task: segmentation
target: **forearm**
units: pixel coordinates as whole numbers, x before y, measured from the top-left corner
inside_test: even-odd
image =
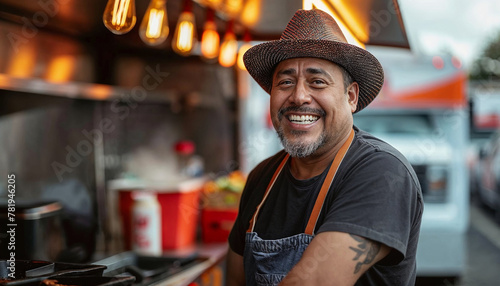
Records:
[[[388,254],[390,250],[387,246],[361,237],[339,232],[328,232],[319,234],[315,237],[304,253],[300,261],[292,269],[285,278],[280,285],[354,285],[360,276],[377,262]]]

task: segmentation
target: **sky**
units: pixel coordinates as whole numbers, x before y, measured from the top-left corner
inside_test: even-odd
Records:
[[[432,55],[448,51],[462,60],[464,67],[469,68],[472,63],[481,53],[489,39],[500,32],[500,1],[496,0],[478,0],[474,1],[466,0],[398,0],[411,46],[417,51]]]

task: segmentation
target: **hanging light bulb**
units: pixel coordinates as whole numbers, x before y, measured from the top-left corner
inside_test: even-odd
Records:
[[[195,30],[194,15],[190,12],[183,12],[180,16],[177,25],[172,44],[174,51],[184,56],[189,55],[193,49],[195,42],[195,36],[196,32]]]
[[[134,26],[136,22],[135,0],[108,0],[105,10],[103,14],[103,20],[104,24],[112,33],[120,35],[129,32]]]
[[[215,59],[219,55],[219,51],[220,39],[214,19],[214,10],[208,8],[207,13],[207,17],[206,21],[204,25],[204,31],[202,36],[201,45],[201,51],[202,57],[206,60],[211,60]]]
[[[252,46],[250,42],[251,40],[250,32],[247,28],[245,31],[244,39],[244,43],[243,44],[238,51],[237,66],[242,70],[246,70],[246,68],[243,61],[243,56],[247,50],[251,48]]]
[[[225,9],[224,9],[226,13],[233,16],[237,16],[241,10],[243,6],[243,0],[226,0],[225,5]]]
[[[181,14],[178,20],[172,43],[172,47],[175,52],[181,55],[186,56],[190,55],[196,43],[197,36],[196,33],[196,26],[194,14],[191,11],[191,4],[190,0],[185,0],[184,5],[184,10]]]
[[[237,56],[238,43],[236,39],[236,35],[234,34],[233,27],[233,23],[231,20],[228,24],[226,32],[220,50],[219,60],[219,64],[225,67],[230,67],[234,65],[237,59],[236,54]]]
[[[143,19],[140,26],[139,33],[142,40],[147,44],[153,46],[159,45],[165,41],[169,33],[168,20],[167,16],[166,1],[168,0],[151,0],[147,10]]]
[[[260,13],[263,0],[247,0],[244,5],[240,14],[240,20],[243,25],[248,26],[253,26],[258,22],[260,18],[262,13]]]

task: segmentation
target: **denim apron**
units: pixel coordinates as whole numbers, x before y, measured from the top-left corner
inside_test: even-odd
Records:
[[[278,167],[273,176],[268,186],[261,202],[258,206],[250,222],[250,225],[245,238],[244,265],[246,285],[250,286],[255,285],[277,285],[301,258],[303,253],[314,237],[314,230],[325,199],[338,168],[351,144],[354,136],[354,130],[351,130],[349,137],[338,152],[335,157],[320,190],[311,213],[304,233],[297,234],[289,237],[271,240],[265,240],[259,237],[254,230],[258,214],[289,157],[288,153]]]

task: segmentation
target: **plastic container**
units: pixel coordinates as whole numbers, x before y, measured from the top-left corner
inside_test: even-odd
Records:
[[[193,247],[196,241],[196,231],[199,225],[200,206],[199,201],[204,179],[200,178],[170,184],[148,183],[135,184],[135,186],[131,186],[126,183],[121,183],[119,187],[115,184],[114,188],[118,191],[119,211],[121,218],[125,249],[131,250],[131,210],[133,202],[132,196],[133,192],[141,189],[148,189],[154,191],[157,195],[158,201],[161,207],[162,235],[162,250],[172,250]]]
[[[134,201],[132,209],[132,250],[140,254],[147,255],[162,255],[161,207],[158,201],[156,193],[145,191],[139,191],[131,194]]]
[[[226,242],[228,238],[230,232],[235,221],[238,213],[238,209],[225,209],[207,208],[203,209],[201,218],[202,224],[202,239],[204,243],[213,243]]]

